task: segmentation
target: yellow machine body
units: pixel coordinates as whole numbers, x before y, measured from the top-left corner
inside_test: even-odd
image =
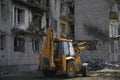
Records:
[[[44,73],[48,75],[48,73],[52,74],[56,74],[56,72],[60,72],[62,74],[66,74],[70,77],[71,77],[75,76],[75,72],[76,73],[81,71],[81,65],[82,65],[79,53],[80,53],[80,51],[88,49],[88,47],[84,46],[86,47],[82,46],[83,47],[75,46],[73,48],[73,44],[71,39],[63,38],[53,38],[53,33],[52,29],[48,28],[47,33],[46,40],[43,48],[41,53],[40,54],[38,58],[38,62],[39,70],[43,71]]]

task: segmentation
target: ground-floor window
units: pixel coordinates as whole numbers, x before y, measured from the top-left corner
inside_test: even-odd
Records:
[[[5,49],[6,41],[5,35],[0,35],[0,50],[4,50]]]
[[[14,50],[15,52],[19,51],[20,52],[24,52],[25,48],[25,39],[24,38],[16,37],[14,39]]]

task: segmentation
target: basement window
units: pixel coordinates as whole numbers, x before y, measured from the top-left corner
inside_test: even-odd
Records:
[[[25,10],[19,9],[20,8],[15,8],[14,13],[14,22],[15,26],[22,25],[26,24],[25,23]]]
[[[35,52],[39,52],[39,45],[40,41],[37,39],[33,40],[32,41],[32,45],[34,53]]]
[[[0,35],[0,50],[4,50],[5,48],[5,44],[6,40],[5,35]]]
[[[25,39],[24,38],[16,37],[14,39],[14,51],[17,52],[17,51],[20,52],[24,52],[25,44]]]

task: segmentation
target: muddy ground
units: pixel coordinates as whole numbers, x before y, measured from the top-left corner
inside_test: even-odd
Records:
[[[17,74],[3,75],[0,76],[0,80],[120,80],[120,70],[119,69],[115,70],[104,69],[104,70],[95,71],[91,71],[88,77],[82,77],[81,73],[80,75],[79,73],[76,77],[72,78],[67,78],[64,76],[58,75],[54,77],[45,77],[42,73],[36,72],[31,72],[27,73]]]

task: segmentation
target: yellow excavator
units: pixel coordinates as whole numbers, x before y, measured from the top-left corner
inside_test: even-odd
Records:
[[[87,71],[87,65],[89,64],[85,63],[82,63],[80,57],[80,51],[87,50],[89,49],[89,46],[80,46],[77,42],[73,47],[73,43],[71,39],[63,38],[54,38],[53,35],[53,30],[50,28],[48,28],[46,36],[46,40],[43,48],[42,51],[39,55],[38,60],[38,64],[39,70],[43,72],[45,75],[49,77],[55,75],[59,73],[62,74],[66,75],[68,77],[74,77],[76,74],[81,73],[82,73],[83,76],[87,76],[88,72]]]

